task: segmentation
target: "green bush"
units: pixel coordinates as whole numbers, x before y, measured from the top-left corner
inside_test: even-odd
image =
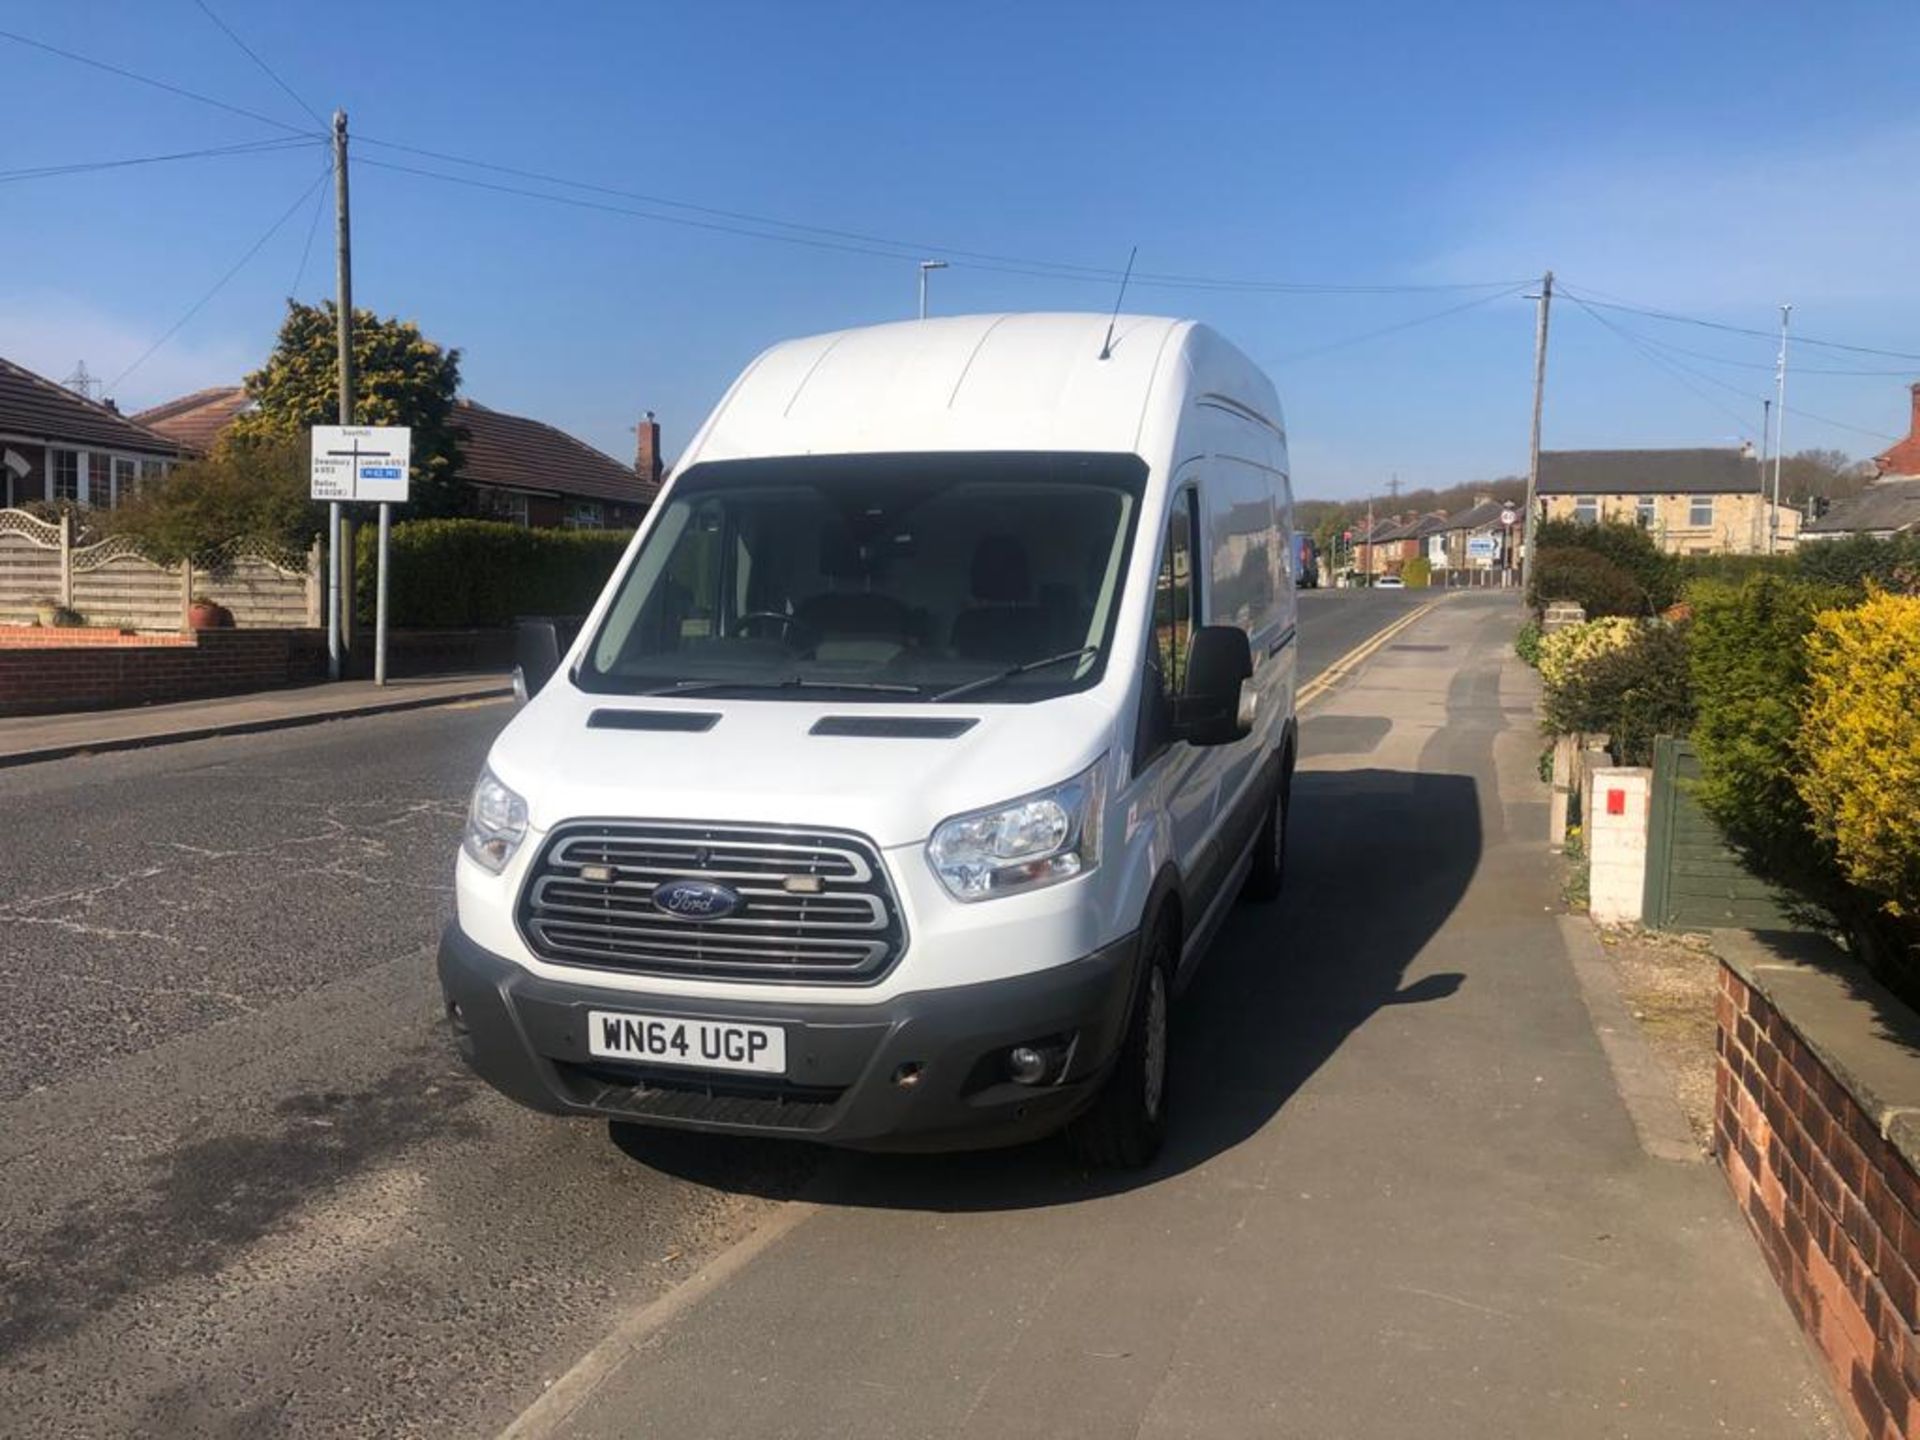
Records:
[[[1541,548],[1531,570],[1528,601],[1537,614],[1551,601],[1570,600],[1582,605],[1589,619],[1610,616],[1645,616],[1656,612],[1636,578],[1608,558],[1591,550],[1571,547]]]
[[[1898,594],[1920,594],[1920,535],[1909,533],[1882,540],[1866,536],[1803,542],[1792,557],[1798,574],[1809,582],[1840,587],[1862,595],[1871,586]]]
[[[1515,653],[1524,663],[1538,670],[1540,661],[1540,650],[1543,633],[1540,625],[1531,620],[1523,624],[1516,636],[1514,644]]]
[[[631,538],[631,531],[529,529],[502,522],[465,519],[433,519],[393,525],[390,542],[389,623],[397,627],[456,628],[503,626],[523,615],[582,614],[591,607]],[[357,590],[361,615],[371,618],[376,570],[377,533],[371,524],[361,527],[357,541]]]
[[[249,545],[296,556],[305,552],[322,524],[322,511],[309,497],[309,445],[303,437],[250,439],[226,436],[208,456],[174,467],[162,481],[141,487],[112,511],[97,512],[97,523],[132,538],[145,556],[162,564],[190,562],[196,570],[219,577],[228,572],[238,551]]]
[[[1690,676],[1698,715],[1692,736],[1704,770],[1697,792],[1703,806],[1756,872],[1828,905],[1836,898],[1832,847],[1816,836],[1809,810],[1796,787],[1797,753],[1807,680],[1807,637],[1818,613],[1846,600],[1843,590],[1763,573],[1737,585],[1713,581],[1696,581],[1687,592],[1693,616],[1690,635]]]
[[[1568,549],[1584,551],[1603,557],[1631,579],[1637,592],[1635,605],[1606,613],[1650,615],[1666,609],[1679,596],[1680,574],[1676,558],[1664,552],[1646,531],[1633,523],[1615,522],[1589,524],[1563,520],[1542,522],[1537,528],[1535,544],[1544,559],[1548,549]]]
[[[1694,722],[1686,626],[1657,623],[1640,626],[1623,644],[1595,649],[1562,669],[1559,682],[1548,686],[1543,701],[1543,725],[1549,734],[1606,735],[1615,764],[1642,766],[1651,764],[1655,736],[1686,734]]]
[[[1408,588],[1425,588],[1430,586],[1432,578],[1431,562],[1424,556],[1417,556],[1405,562],[1402,571],[1402,579]]]
[[[1705,554],[1679,557],[1679,573],[1684,587],[1696,580],[1719,580],[1737,584],[1756,574],[1794,575],[1797,571],[1796,557],[1791,554]]]

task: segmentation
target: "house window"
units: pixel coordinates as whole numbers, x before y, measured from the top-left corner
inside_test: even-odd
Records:
[[[117,505],[124,499],[131,499],[138,487],[138,461],[129,457],[114,457],[111,462],[112,468],[112,483],[108,504]]]
[[[1690,497],[1688,523],[1691,528],[1710,528],[1714,523],[1714,497],[1709,495]]]
[[[157,483],[165,477],[169,468],[168,463],[162,460],[152,459],[143,459],[138,462],[138,486],[142,489]]]
[[[482,515],[488,518],[514,524],[524,528],[529,525],[528,497],[523,493],[483,488],[478,491],[479,509]]]
[[[1653,496],[1640,496],[1636,502],[1636,522],[1643,529],[1652,529],[1655,523],[1656,503]]]
[[[568,502],[564,523],[567,528],[580,529],[599,529],[603,525],[600,502],[575,500]]]
[[[1577,524],[1596,524],[1598,520],[1598,498],[1594,496],[1577,496],[1574,502],[1574,518]]]
[[[47,498],[52,501],[69,501],[77,503],[81,500],[80,456],[78,451],[54,449],[50,451],[51,463],[49,472]]]

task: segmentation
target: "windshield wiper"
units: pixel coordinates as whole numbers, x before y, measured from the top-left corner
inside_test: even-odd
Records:
[[[818,690],[851,691],[912,695],[921,695],[923,687],[911,684],[874,682],[854,680],[832,681],[790,676],[774,681],[711,679],[685,679],[634,692],[637,696],[653,696],[721,689],[735,689],[753,691],[776,690]]]
[[[1100,646],[1084,646],[1077,649],[1019,664],[997,673],[966,682],[932,696],[929,703],[938,703],[983,690],[1025,673],[1098,655]]]

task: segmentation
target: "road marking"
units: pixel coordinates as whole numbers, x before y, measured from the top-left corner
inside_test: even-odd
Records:
[[[785,1201],[773,1215],[686,1280],[625,1316],[609,1333],[554,1382],[501,1433],[497,1440],[543,1440],[554,1435],[647,1340],[693,1305],[704,1299],[818,1210],[820,1205],[805,1201]]]
[[[1425,603],[1379,631],[1330,664],[1303,687],[1296,697],[1295,706],[1296,712],[1325,693],[1390,640],[1436,608],[1442,601],[1437,599]]]

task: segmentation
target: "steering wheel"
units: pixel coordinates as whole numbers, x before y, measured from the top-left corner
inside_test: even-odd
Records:
[[[786,640],[792,636],[800,623],[795,616],[771,610],[758,610],[745,613],[736,618],[736,627],[738,632],[745,635],[756,622],[764,621],[776,623],[781,627],[781,639]]]

